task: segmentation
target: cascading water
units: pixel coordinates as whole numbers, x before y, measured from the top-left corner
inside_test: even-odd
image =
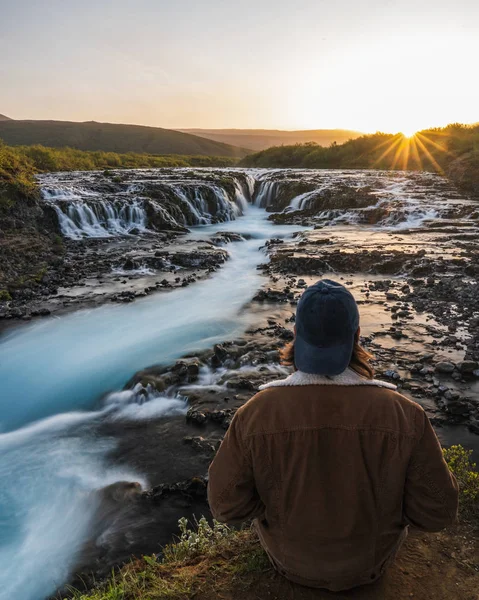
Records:
[[[63,235],[72,239],[81,239],[85,237],[109,237],[113,235],[125,235],[135,231],[146,231],[147,217],[143,204],[136,200],[131,203],[113,203],[105,201],[99,201],[95,203],[89,203],[77,201],[63,205],[55,204],[54,209],[58,217],[59,225]]]
[[[290,203],[288,208],[295,210],[302,210],[307,207],[308,201],[316,195],[321,190],[319,189],[311,191],[299,195],[293,198]]]
[[[277,192],[279,186],[281,185],[280,182],[267,180],[260,182],[258,191],[255,198],[255,204],[262,208],[267,208],[273,203],[274,197]]]
[[[169,223],[173,226],[193,226],[233,220],[243,213],[252,197],[250,193],[255,184],[250,175],[237,179],[234,172],[229,172],[226,178],[234,191],[229,193],[222,183],[226,173],[189,171],[182,173],[183,177],[171,178],[171,171],[130,171],[139,181],[122,182],[119,176],[114,180],[102,181],[100,174],[86,176],[80,173],[41,176],[40,181],[44,201],[54,208],[62,234],[70,239],[80,239],[89,237],[100,238],[144,232],[148,229],[147,204],[154,211],[162,214],[162,223]]]

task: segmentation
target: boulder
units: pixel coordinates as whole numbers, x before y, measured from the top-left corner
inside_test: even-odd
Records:
[[[475,361],[465,360],[460,362],[456,365],[459,371],[464,374],[473,374],[478,368],[479,370],[479,363]]]
[[[435,371],[439,373],[450,374],[454,371],[455,367],[453,363],[445,361],[440,361],[442,362],[438,362],[435,366]]]

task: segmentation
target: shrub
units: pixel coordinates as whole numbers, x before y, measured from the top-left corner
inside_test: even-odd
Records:
[[[479,474],[475,463],[471,461],[472,450],[466,450],[460,445],[454,445],[443,450],[444,457],[450,469],[456,477],[460,490],[460,508],[462,513],[466,515],[479,514]]]

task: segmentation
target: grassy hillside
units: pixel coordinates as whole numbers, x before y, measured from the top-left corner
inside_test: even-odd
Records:
[[[181,131],[217,141],[242,147],[250,148],[257,151],[284,144],[290,144],[314,142],[320,145],[327,146],[334,142],[341,143],[359,137],[361,133],[353,131],[338,129],[330,130],[326,129],[322,130],[301,130],[295,131],[252,129],[181,129]]]
[[[334,144],[326,147],[313,143],[274,147],[245,157],[241,162],[242,166],[265,167],[334,168],[363,168],[425,170],[433,171],[447,175],[463,188],[471,192],[479,194],[479,125],[469,126],[458,124],[453,124],[443,128],[425,130],[417,133],[411,138],[407,138],[400,134],[395,135],[380,133],[365,135],[340,145]]]
[[[105,151],[121,153],[132,152],[154,154],[171,154],[238,157],[244,156],[249,151],[240,148],[184,133],[166,129],[142,126],[89,122],[84,123],[59,121],[11,120],[0,120],[0,139],[13,146],[41,144],[45,146],[57,148],[69,147],[89,151]]]

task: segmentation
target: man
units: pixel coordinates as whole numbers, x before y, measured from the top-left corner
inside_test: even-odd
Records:
[[[294,364],[296,370],[289,378],[264,385],[259,393],[238,410],[210,468],[208,492],[212,513],[219,521],[235,523],[254,519],[259,538],[276,569],[290,580],[304,585],[338,591],[373,582],[379,578],[393,559],[407,533],[408,524],[426,531],[438,531],[454,522],[457,514],[458,487],[443,458],[439,442],[423,409],[397,392],[395,386],[374,379],[369,355],[359,344],[359,314],[356,302],[348,290],[336,282],[323,280],[306,289],[297,307],[295,340],[282,356],[287,363]]]

